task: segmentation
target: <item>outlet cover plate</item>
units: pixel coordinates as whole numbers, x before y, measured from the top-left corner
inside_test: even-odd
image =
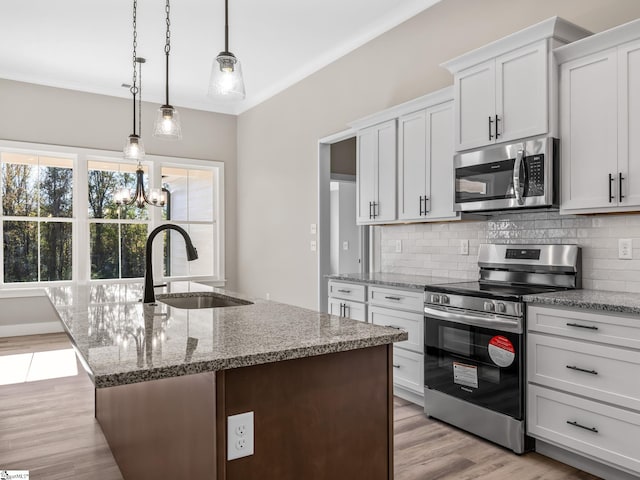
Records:
[[[619,239],[618,245],[619,249],[618,256],[619,259],[633,259],[632,248],[632,239]]]
[[[254,453],[254,411],[244,413],[230,416],[227,417],[227,460],[231,460],[253,455]]]

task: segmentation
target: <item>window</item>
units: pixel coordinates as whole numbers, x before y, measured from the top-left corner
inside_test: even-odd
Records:
[[[144,272],[144,248],[148,232],[159,224],[168,221],[178,224],[188,231],[199,254],[197,261],[187,262],[183,239],[174,231],[164,235],[164,253],[158,237],[154,251],[154,272],[164,272],[166,277],[214,280],[224,280],[224,250],[223,205],[224,165],[219,162],[183,159],[148,155],[144,164],[146,192],[153,186],[162,187],[169,197],[165,208],[148,207],[141,209],[134,206],[118,207],[113,202],[114,193],[124,187],[134,190],[136,165],[122,160],[120,153],[88,150],[70,147],[48,147],[0,140],[0,233],[3,239],[3,247],[0,251],[0,285],[21,285],[54,282],[122,280],[143,278]]]
[[[118,207],[113,201],[114,195],[122,188],[135,190],[135,165],[112,162],[89,160],[88,165],[88,208],[89,230],[90,279],[140,278],[144,276],[144,250],[149,224],[149,207],[141,209],[134,206],[126,206]],[[145,168],[145,179],[149,177]],[[149,190],[148,181],[144,189]]]
[[[66,158],[61,158],[3,152],[1,156],[2,176],[3,282],[9,283],[72,280],[72,218],[73,160]]]
[[[214,249],[210,248],[210,244],[217,235],[214,209],[214,185],[218,184],[215,172],[211,170],[189,168],[161,167],[163,188],[168,192],[168,201],[163,213],[164,218],[183,227],[189,234],[198,252],[198,259],[189,263],[186,259],[186,251],[179,233],[172,231],[165,238],[165,254],[164,275],[170,277],[179,277],[194,276],[201,277],[211,276],[215,269]]]

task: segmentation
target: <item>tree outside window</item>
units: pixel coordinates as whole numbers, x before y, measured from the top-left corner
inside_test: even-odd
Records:
[[[72,221],[73,163],[72,159],[10,153],[2,152],[1,159],[3,258],[3,277],[5,283],[70,280],[72,276]]]

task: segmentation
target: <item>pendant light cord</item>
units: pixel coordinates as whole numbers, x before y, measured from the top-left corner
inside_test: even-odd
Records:
[[[142,121],[141,123],[142,111],[142,63],[144,63],[144,59],[140,58],[136,59],[138,63],[139,73],[139,86],[138,93],[139,91],[138,100],[138,118],[139,126],[138,130],[141,136],[142,129],[141,127]]]
[[[225,52],[229,52],[228,41],[229,36],[228,19],[228,0],[225,0]]]
[[[133,96],[133,135],[136,135],[136,95],[138,94],[137,79],[137,0],[133,0],[133,54],[132,58],[133,66],[133,79],[132,86],[130,90]]]
[[[166,8],[165,6],[166,14],[166,42],[165,46],[166,64],[166,89],[165,87],[166,98],[165,105],[169,105],[169,56],[171,48],[170,39],[170,0],[166,0]]]

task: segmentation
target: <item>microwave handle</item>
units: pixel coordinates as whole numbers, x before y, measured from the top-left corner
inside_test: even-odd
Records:
[[[524,149],[518,149],[514,166],[513,175],[513,185],[515,197],[518,205],[523,205],[524,203],[523,192],[524,194],[524,185],[526,182],[526,173],[522,170],[522,180],[520,175],[521,171],[522,164],[524,156]]]

